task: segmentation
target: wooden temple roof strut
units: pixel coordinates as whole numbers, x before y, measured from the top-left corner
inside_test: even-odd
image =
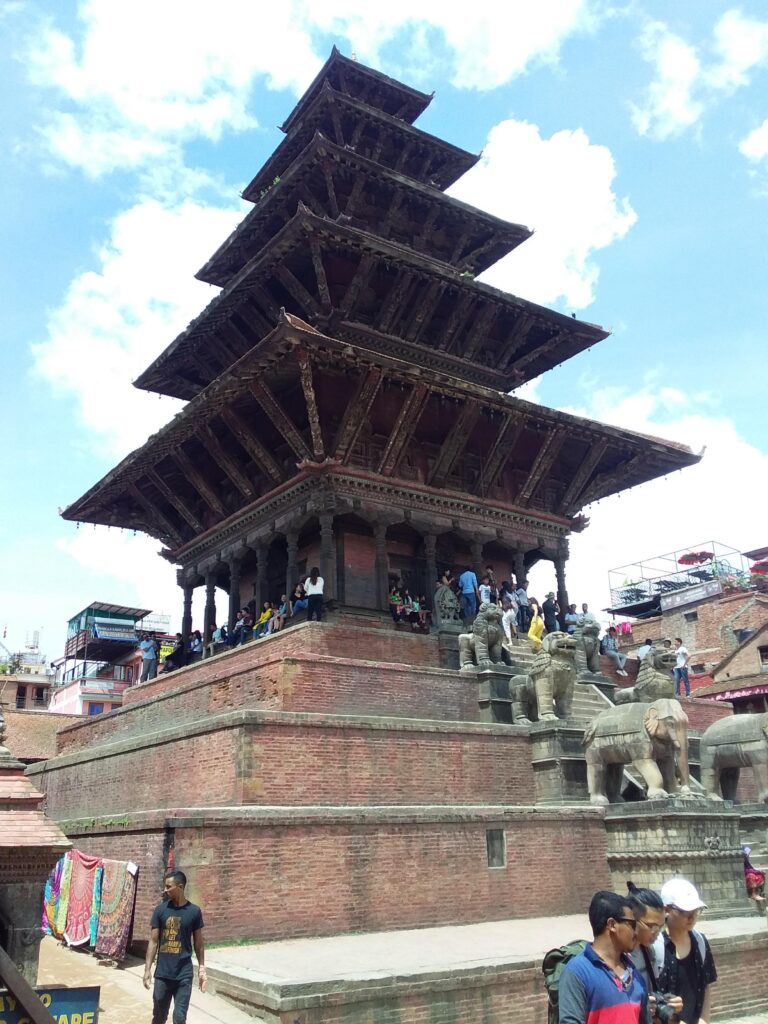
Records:
[[[214,433],[209,422],[198,433],[198,438],[217,464],[222,468],[234,485],[246,499],[252,500],[257,496],[253,485],[231,456],[220,443]]]
[[[172,454],[172,458],[176,461],[185,477],[193,486],[215,514],[222,518],[226,516],[224,507],[213,489],[204,478],[198,468],[182,449],[178,447]]]
[[[442,487],[450,474],[457,460],[468,443],[475,425],[481,413],[481,403],[468,399],[457,416],[441,448],[427,481],[430,486]]]
[[[322,306],[326,311],[330,311],[332,307],[332,302],[326,273],[323,261],[320,245],[317,237],[313,235],[310,239],[310,249],[312,260],[317,282],[318,292],[320,296]]]
[[[312,461],[312,454],[298,429],[278,401],[272,392],[262,381],[252,380],[249,384],[250,390],[266,414],[291,447],[299,461],[305,460]]]
[[[594,439],[581,464],[571,480],[562,499],[559,510],[563,514],[569,514],[585,504],[579,500],[580,496],[608,449],[608,443],[603,439]]]
[[[402,456],[406,446],[415,431],[429,393],[427,385],[423,384],[414,384],[411,389],[399,412],[392,431],[385,447],[377,472],[382,475],[389,476],[393,475]]]
[[[222,420],[233,435],[259,468],[263,472],[275,483],[281,483],[284,478],[284,473],[269,451],[240,418],[233,408],[223,408],[219,414]]]
[[[600,498],[619,491],[629,484],[636,470],[647,465],[651,461],[646,450],[635,453],[613,469],[599,474],[579,497],[580,505],[585,506]],[[669,471],[680,466],[670,466]],[[656,473],[657,477],[664,474]]]
[[[204,528],[203,524],[189,507],[187,503],[173,492],[155,469],[149,469],[146,473],[147,477],[168,502],[188,524],[196,534],[203,532]]]
[[[128,486],[128,491],[149,517],[150,524],[154,525],[153,520],[160,526],[160,532],[176,546],[181,546],[184,540],[182,536],[162,511],[143,494],[136,483]]]
[[[356,389],[348,403],[338,430],[333,453],[336,459],[345,465],[348,461],[360,431],[366,422],[373,402],[379,390],[383,377],[383,371],[374,365],[362,373]]]
[[[516,443],[523,429],[523,422],[520,416],[510,412],[505,415],[502,421],[496,438],[486,458],[481,467],[478,483],[478,491],[482,497],[492,490],[501,471],[513,452]]]
[[[552,467],[557,456],[565,440],[565,432],[561,429],[551,430],[545,437],[524,484],[516,499],[518,504],[528,505],[539,486]]]
[[[300,348],[296,353],[302,390],[304,395],[313,445],[314,460],[321,463],[325,458],[325,451],[312,373],[312,364],[307,350]]]

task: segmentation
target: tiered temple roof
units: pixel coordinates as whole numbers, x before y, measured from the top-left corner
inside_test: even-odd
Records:
[[[307,520],[324,509],[322,549],[326,574],[333,573],[332,516],[351,516],[377,532],[377,573],[384,573],[382,548],[388,523],[420,521],[428,531],[452,530],[461,536],[501,538],[527,564],[560,551],[567,533],[584,525],[577,512],[591,501],[697,461],[688,448],[550,410],[508,395],[511,390],[608,336],[603,329],[483,284],[474,277],[530,237],[529,228],[508,223],[446,195],[443,190],[478,159],[411,126],[431,98],[334,52],[283,126],[286,138],[243,193],[255,206],[197,275],[223,290],[134,382],[141,388],[191,400],[184,410],[64,512],[67,518],[144,530],[168,544],[170,557],[191,572],[202,557],[220,564],[233,545],[263,544],[280,529],[290,532],[288,574],[298,565],[297,530],[307,551],[313,551]]]

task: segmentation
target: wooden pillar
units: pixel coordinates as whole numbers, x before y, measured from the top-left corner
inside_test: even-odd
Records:
[[[566,583],[565,570],[566,556],[560,555],[553,560],[554,562],[557,584],[557,598],[560,610],[560,614],[559,618],[561,629],[565,629],[565,615],[568,610],[569,600]]]
[[[184,644],[184,649],[186,650],[192,630],[192,602],[194,585],[186,581],[182,586],[183,594],[183,610],[181,627],[181,631]]]
[[[205,573],[205,602],[204,613],[203,636],[204,643],[209,643],[212,635],[216,614],[215,596],[216,586],[216,574],[211,569]]]
[[[479,538],[475,536],[472,541],[470,547],[472,558],[472,563],[473,569],[477,577],[479,585],[482,576],[484,567],[483,560],[483,543]]]
[[[267,586],[267,568],[268,546],[263,542],[258,542],[255,549],[257,556],[257,572],[256,581],[254,585],[254,596],[256,603],[257,618],[265,599],[265,594]]]
[[[377,600],[378,607],[385,611],[388,607],[389,583],[389,569],[386,545],[387,524],[382,522],[375,522],[374,527]]]
[[[321,542],[321,574],[325,582],[324,593],[324,601],[332,600],[336,595],[335,565],[333,555],[333,513],[323,513],[319,515]]]
[[[425,534],[423,538],[425,548],[427,567],[427,586],[425,595],[431,602],[437,586],[436,540],[435,534]]]
[[[298,530],[288,530],[286,534],[287,552],[287,559],[285,593],[290,601],[293,590],[297,582],[298,564]]]
[[[229,590],[228,617],[227,627],[229,632],[233,630],[237,618],[237,614],[241,607],[240,600],[240,587],[242,558],[235,556],[231,556],[228,563],[230,577]]]
[[[523,551],[516,551],[514,555],[514,570],[517,587],[527,585],[527,575],[525,567],[525,559]]]

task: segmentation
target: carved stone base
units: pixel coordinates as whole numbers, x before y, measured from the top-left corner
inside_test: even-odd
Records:
[[[740,815],[738,809],[719,807],[700,799],[676,800],[618,804],[607,807],[605,820],[612,887],[616,892],[626,892],[626,881],[632,880],[639,886],[660,890],[664,882],[675,876],[685,877],[697,887],[708,906],[707,916],[721,917],[754,913],[753,904],[746,898],[740,841]]]
[[[464,632],[464,625],[458,621],[454,623],[442,622],[437,626],[439,659],[439,664],[441,668],[458,670],[460,664],[459,660],[458,639],[459,635]]]
[[[530,725],[531,750],[535,784],[535,799],[537,804],[571,804],[575,802],[588,800],[585,759],[582,743],[583,725],[561,721],[546,721]]]
[[[467,679],[476,682],[481,721],[505,724],[512,724],[512,700],[510,684],[515,672],[510,668],[500,665],[495,669],[479,671],[473,674],[467,673]]]

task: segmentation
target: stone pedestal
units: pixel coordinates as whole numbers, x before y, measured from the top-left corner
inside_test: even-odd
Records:
[[[476,682],[481,721],[495,723],[512,724],[512,698],[510,684],[515,672],[511,669],[501,665],[496,668],[466,674],[467,679]]]
[[[437,625],[439,660],[440,668],[459,670],[458,636],[465,631],[462,622],[441,622]]]
[[[719,917],[755,913],[746,898],[740,842],[740,815],[738,809],[717,805],[702,799],[677,800],[610,805],[606,810],[605,822],[612,887],[616,892],[626,892],[626,881],[631,880],[640,886],[660,890],[664,882],[675,876],[685,877],[697,887],[708,906],[707,915]]]
[[[582,724],[576,724],[565,721],[546,721],[533,724],[530,728],[531,750],[535,784],[535,799],[537,804],[568,804],[589,799],[587,786],[586,765],[582,741],[584,730]]]

